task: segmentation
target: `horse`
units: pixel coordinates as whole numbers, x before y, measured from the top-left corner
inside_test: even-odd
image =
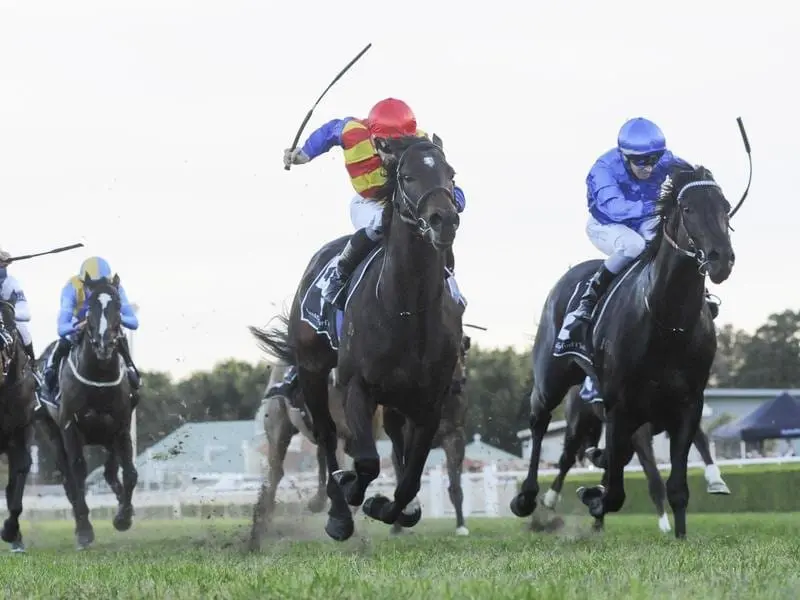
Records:
[[[9,470],[6,499],[9,517],[4,521],[0,536],[3,541],[10,544],[12,552],[24,552],[25,548],[19,522],[19,518],[23,509],[23,498],[26,481],[32,462],[30,451],[35,413],[38,404],[35,389],[36,384],[31,366],[16,326],[14,305],[5,301],[0,301],[0,314],[7,330],[13,340],[12,344],[0,347],[0,447],[0,453],[7,454]]]
[[[606,418],[607,486],[578,489],[579,497],[597,520],[620,509],[624,502],[624,467],[633,455],[632,437],[636,430],[647,422],[669,434],[671,472],[666,484],[667,496],[674,515],[676,538],[685,538],[688,498],[687,469],[688,455],[701,418],[705,389],[716,350],[716,336],[711,314],[704,297],[706,275],[718,285],[729,278],[736,260],[729,234],[731,207],[710,171],[704,167],[683,165],[672,169],[662,186],[655,210],[660,219],[654,237],[638,260],[621,273],[598,304],[593,316],[592,342],[595,358],[571,355],[553,356],[553,345],[568,306],[572,303],[575,291],[602,263],[591,259],[568,270],[554,286],[544,305],[533,350],[534,386],[531,395],[532,452],[528,474],[518,494],[510,501],[513,514],[525,518],[534,512],[538,491],[538,466],[542,440],[553,412],[571,387],[589,376],[605,402]]]
[[[134,511],[131,498],[139,477],[134,462],[131,434],[132,405],[131,388],[118,343],[121,334],[121,304],[118,288],[120,279],[116,274],[112,280],[84,280],[87,293],[87,313],[77,340],[59,369],[58,393],[54,399],[46,399],[44,403],[47,410],[42,422],[55,450],[56,462],[61,473],[66,494],[72,506],[76,525],[75,534],[79,550],[89,547],[94,540],[94,534],[85,497],[85,484],[87,469],[83,448],[85,444],[102,446],[108,451],[104,472],[105,479],[120,503],[112,524],[119,531],[126,531],[131,527]],[[52,342],[37,361],[38,369],[42,374],[57,342]],[[121,465],[122,483],[117,475]]]
[[[336,541],[344,541],[353,535],[354,525],[349,506],[362,506],[365,515],[391,525],[400,518],[402,526],[413,526],[422,517],[419,509],[411,515],[400,515],[417,494],[424,465],[441,418],[442,404],[451,383],[462,333],[462,306],[445,289],[446,254],[452,247],[460,220],[453,197],[454,173],[435,135],[434,142],[417,136],[375,141],[384,158],[387,181],[377,196],[383,204],[383,241],[350,277],[344,313],[335,311],[328,304],[309,302],[309,298],[319,299],[319,279],[348,240],[346,235],[328,243],[314,254],[304,273],[285,322],[288,330],[260,331],[262,345],[282,361],[298,365],[298,382],[314,422],[316,437],[325,450],[329,477],[326,491],[331,501],[325,532]],[[368,484],[380,474],[380,463],[370,425],[377,404],[396,408],[410,423],[409,444],[405,444],[401,419],[383,420],[405,466],[392,500],[379,494],[363,501]],[[335,367],[346,393],[347,423],[353,434],[354,471],[344,471],[338,467],[336,429],[328,408],[328,373]],[[325,312],[324,323],[338,323],[338,346],[334,346],[330,331],[310,324]]]
[[[569,391],[565,400],[566,428],[564,438],[563,450],[558,463],[559,471],[541,502],[546,508],[555,509],[560,498],[564,481],[569,471],[576,462],[583,462],[584,457],[597,467],[605,469],[605,465],[593,463],[600,458],[597,446],[599,442],[603,426],[603,422],[590,405],[580,397],[580,386],[572,386]],[[657,511],[659,529],[666,533],[672,530],[665,509],[665,487],[658,469],[652,446],[653,433],[651,423],[646,423],[636,430],[632,438],[632,445],[648,482],[649,493]],[[699,426],[693,442],[707,467],[705,473],[708,494],[729,495],[730,490],[722,478],[710,452],[707,436]],[[596,521],[596,528],[602,527],[602,521]]]

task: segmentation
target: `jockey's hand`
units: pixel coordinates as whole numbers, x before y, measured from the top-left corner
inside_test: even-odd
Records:
[[[0,249],[0,266],[8,266],[10,263],[12,258],[11,254],[6,251],[2,249]]]
[[[287,148],[284,152],[284,166],[297,165],[308,163],[310,159],[300,148],[296,148],[293,150]]]
[[[75,333],[77,333],[81,331],[85,328],[86,324],[86,320],[83,320],[76,323],[73,328]]]

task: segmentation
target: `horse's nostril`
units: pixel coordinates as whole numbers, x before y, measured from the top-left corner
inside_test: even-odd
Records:
[[[708,261],[718,261],[720,258],[719,252],[717,250],[713,250],[709,253],[708,257]]]
[[[431,227],[435,229],[439,229],[441,227],[442,223],[442,217],[438,214],[440,213],[434,213],[430,218],[430,223]]]
[[[734,264],[736,259],[735,254],[734,252],[731,252],[730,259],[730,263],[733,264]]]

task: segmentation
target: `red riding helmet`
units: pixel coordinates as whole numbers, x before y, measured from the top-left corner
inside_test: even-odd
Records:
[[[415,135],[417,130],[417,124],[415,116],[410,107],[400,99],[386,98],[373,106],[367,119],[367,125],[372,135],[376,137],[389,138]]]

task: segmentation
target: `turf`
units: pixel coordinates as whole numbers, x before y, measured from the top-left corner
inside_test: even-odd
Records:
[[[221,519],[136,522],[130,532],[116,533],[107,522],[95,522],[97,541],[89,551],[75,551],[70,522],[25,522],[27,554],[0,554],[0,590],[6,598],[209,598],[366,599],[413,598],[501,599],[610,598],[794,599],[800,596],[800,513],[778,514],[690,515],[688,540],[680,542],[659,532],[653,516],[609,516],[606,533],[591,534],[585,517],[568,517],[566,527],[558,534],[532,534],[521,519],[469,519],[470,537],[456,537],[452,520],[424,520],[410,533],[390,538],[387,527],[357,517],[357,534],[342,545],[325,538],[320,519],[278,522],[260,554],[245,553],[248,523]]]

